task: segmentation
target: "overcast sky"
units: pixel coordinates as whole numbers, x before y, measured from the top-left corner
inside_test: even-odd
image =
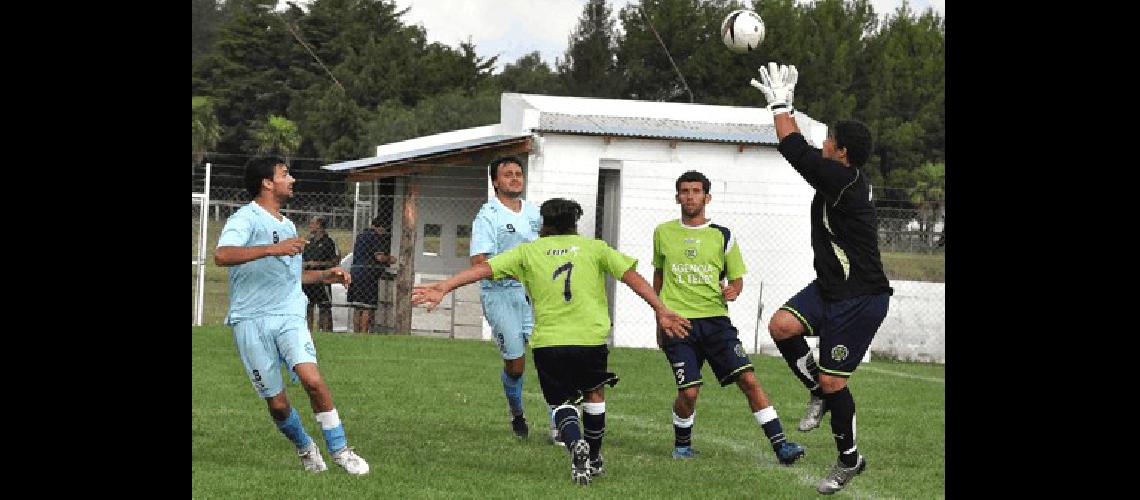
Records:
[[[543,60],[553,68],[556,58],[563,57],[570,33],[576,25],[587,0],[394,0],[400,8],[411,7],[403,19],[405,23],[424,26],[430,42],[438,42],[455,47],[469,38],[475,44],[477,53],[484,57],[498,56],[496,73],[507,63],[512,63],[523,55],[536,50],[540,51]],[[912,0],[908,2],[914,11],[921,12],[931,7],[945,17],[945,0]],[[903,0],[870,0],[879,15],[893,12]],[[623,7],[635,0],[610,0],[610,6],[615,13]],[[305,5],[309,1],[301,0],[298,4]],[[803,4],[812,0],[796,0]]]

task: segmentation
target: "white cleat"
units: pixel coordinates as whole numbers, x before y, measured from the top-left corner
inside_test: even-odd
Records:
[[[319,472],[327,470],[327,466],[323,459],[318,446],[315,441],[311,440],[309,446],[305,449],[298,452],[304,470],[312,472]]]
[[[838,462],[833,465],[827,476],[822,479],[817,488],[817,491],[822,494],[832,494],[840,490],[852,479],[857,475],[863,472],[866,467],[866,461],[864,457],[859,455],[857,464],[853,467],[844,467],[843,464]]]
[[[823,416],[827,410],[826,405],[824,400],[813,395],[810,400],[807,407],[807,411],[804,417],[798,422],[798,430],[802,432],[806,432],[814,429],[820,426]]]
[[[334,463],[344,468],[349,473],[355,475],[360,475],[367,474],[370,469],[369,465],[363,458],[356,454],[352,447],[347,446],[332,455]]]
[[[571,452],[572,467],[571,468],[571,479],[575,484],[584,485],[589,485],[591,482],[591,475],[589,467],[589,444],[584,440],[579,440],[574,443]]]

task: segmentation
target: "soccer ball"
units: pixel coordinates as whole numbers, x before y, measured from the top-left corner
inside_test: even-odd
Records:
[[[763,41],[765,37],[765,26],[763,21],[755,11],[745,9],[731,12],[723,21],[721,27],[722,40],[729,50],[736,53],[745,53],[756,49]]]

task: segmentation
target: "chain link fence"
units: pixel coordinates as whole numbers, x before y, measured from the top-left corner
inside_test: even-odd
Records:
[[[487,199],[486,177],[479,168],[469,178],[438,178],[433,188],[420,191],[414,199],[415,236],[404,235],[407,195],[403,180],[393,179],[358,184],[326,172],[293,169],[295,196],[281,211],[295,223],[301,236],[308,237],[311,218],[323,217],[343,268],[352,270],[355,283],[376,286],[375,307],[354,299],[342,285],[331,285],[332,332],[401,333],[396,276],[411,261],[414,283],[437,281],[467,267],[472,218]],[[925,354],[945,339],[944,272],[944,215],[910,207],[904,190],[876,190],[878,199],[880,250],[895,292],[888,317],[871,347],[873,355],[924,361],[944,361]],[[746,349],[752,352],[776,352],[766,331],[768,319],[788,299],[814,279],[807,207],[789,206],[787,210],[739,208],[732,212],[714,203],[707,208],[710,219],[733,230],[748,269],[744,293],[728,307]],[[241,164],[214,164],[208,206],[194,205],[193,219],[195,260],[197,256],[200,210],[207,210],[203,324],[222,324],[228,307],[227,270],[213,264],[213,252],[226,219],[251,199],[240,184]],[[659,223],[678,218],[679,210],[670,195],[658,200],[621,201],[620,213],[620,230],[609,234],[600,226],[578,229],[585,235],[599,230],[619,250],[638,259],[638,270],[647,280],[652,281],[652,232]],[[410,310],[412,334],[433,336],[486,339],[477,283],[451,293],[433,314],[417,307]],[[611,341],[617,345],[643,345],[654,328],[651,311],[623,284],[611,284],[611,309],[616,323]],[[368,264],[368,259],[352,259],[355,241],[377,216],[387,234],[385,254],[397,257],[391,265]],[[195,167],[194,189],[202,190],[204,169]],[[353,324],[358,311],[369,311],[368,325]],[[413,241],[410,250],[402,250],[401,241]],[[439,196],[441,183],[446,183],[446,196]],[[313,329],[321,329],[314,314]],[[368,280],[366,272],[380,277]]]

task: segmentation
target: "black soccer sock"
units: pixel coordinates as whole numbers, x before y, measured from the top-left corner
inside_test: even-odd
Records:
[[[818,381],[820,370],[803,335],[796,335],[790,338],[775,341],[776,346],[792,371],[805,387],[816,397],[822,397],[823,393]]]
[[[779,418],[773,406],[769,406],[753,413],[754,417],[761,426],[775,452],[779,448],[786,440]]]
[[[556,408],[554,419],[556,426],[559,431],[559,439],[566,445],[568,450],[572,450],[575,442],[581,439],[581,432],[579,422],[579,417],[577,409],[571,405],[563,405]]]
[[[583,410],[583,426],[585,439],[590,447],[590,460],[596,460],[599,458],[602,442],[605,432],[605,402],[591,403],[587,402],[582,404]]]
[[[839,456],[839,461],[847,467],[852,467],[856,465],[858,458],[855,439],[856,427],[855,403],[853,397],[846,386],[842,389],[834,393],[824,395],[827,406],[831,413],[831,425]]]
[[[675,447],[687,447],[691,446],[691,436],[695,418],[695,410],[693,414],[686,418],[681,418],[674,412],[672,413],[675,435]]]

